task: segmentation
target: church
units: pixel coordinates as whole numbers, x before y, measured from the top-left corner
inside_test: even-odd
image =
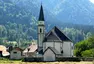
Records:
[[[47,34],[45,31],[45,21],[44,16],[43,9],[42,5],[41,5],[39,17],[38,22],[38,31],[37,29],[38,33],[38,43],[37,41],[38,45],[38,54],[43,56],[43,60],[46,61],[55,61],[57,57],[73,57],[73,50],[74,46],[73,48],[73,43],[71,39],[64,34],[62,30],[61,30],[57,27],[56,26],[51,29]]]

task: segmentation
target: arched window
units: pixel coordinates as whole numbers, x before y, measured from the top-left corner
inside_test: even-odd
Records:
[[[42,30],[40,27],[40,32],[41,34]]]
[[[63,54],[63,50],[61,50],[62,55]]]

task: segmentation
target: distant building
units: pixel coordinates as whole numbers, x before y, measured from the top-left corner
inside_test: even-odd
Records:
[[[0,53],[0,57],[3,57],[2,52],[1,50]]]
[[[7,53],[7,48],[5,46],[1,45],[0,45],[0,57],[7,56],[11,55],[9,53],[8,51]]]
[[[55,61],[56,60],[56,56],[59,57],[57,56],[66,57],[73,57],[73,43],[70,39],[69,37],[68,37],[58,28],[56,26],[46,34],[45,31],[45,25],[44,21],[45,21],[44,17],[43,8],[41,4],[39,19],[38,22],[38,53],[42,55],[43,55],[44,59],[44,61]]]
[[[72,40],[67,36],[63,33],[64,32],[55,26],[56,27],[52,28],[48,33],[45,33],[45,25],[44,20],[45,22],[44,16],[43,9],[42,5],[41,5],[39,17],[38,22],[38,31],[37,29],[38,33],[37,37],[38,35],[38,41],[37,39],[38,46],[35,44],[33,44],[26,48],[23,52],[23,54],[26,56],[24,57],[30,60],[31,57],[34,61],[35,60],[39,58],[43,59],[45,61],[55,61],[57,58],[62,57],[73,57],[73,48],[74,48]],[[34,57],[36,58],[33,58]]]
[[[24,56],[22,54],[23,50],[21,48],[17,47],[13,48],[13,49],[10,53],[10,59],[20,59]]]
[[[35,43],[32,44],[23,51],[23,55],[26,57],[35,57],[37,53],[37,44],[33,44]]]

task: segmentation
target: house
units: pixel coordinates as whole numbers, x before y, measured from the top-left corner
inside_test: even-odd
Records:
[[[57,58],[54,56],[60,57],[58,56],[65,57],[73,57],[73,43],[71,39],[63,33],[64,32],[55,26],[56,27],[52,28],[48,33],[45,33],[45,24],[44,20],[45,22],[44,16],[43,9],[42,5],[41,5],[39,17],[38,22],[38,31],[37,29],[38,33],[38,52],[40,56],[40,54],[43,55],[44,59],[44,61],[55,61],[56,59]],[[58,53],[58,54],[54,52],[57,51]]]
[[[26,48],[23,52],[23,55],[26,57],[35,57],[37,53],[37,45],[35,44],[31,44],[30,46]]]
[[[22,58],[24,56],[22,54],[23,50],[21,48],[17,47],[13,48],[13,49],[10,53],[10,59],[16,59],[17,60]]]
[[[52,47],[48,47],[44,52],[43,58],[44,56],[44,61],[55,61],[56,60],[56,56],[59,55],[61,55],[56,49]]]
[[[7,48],[5,46],[1,45],[0,45],[0,57],[7,56],[11,55],[9,53],[8,51],[7,53]]]

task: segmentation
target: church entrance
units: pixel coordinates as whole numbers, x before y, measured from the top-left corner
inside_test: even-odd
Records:
[[[55,61],[55,55],[52,50],[48,49],[44,52],[44,61]]]
[[[56,61],[54,60],[56,59],[51,56],[47,56],[46,59],[48,61]]]

